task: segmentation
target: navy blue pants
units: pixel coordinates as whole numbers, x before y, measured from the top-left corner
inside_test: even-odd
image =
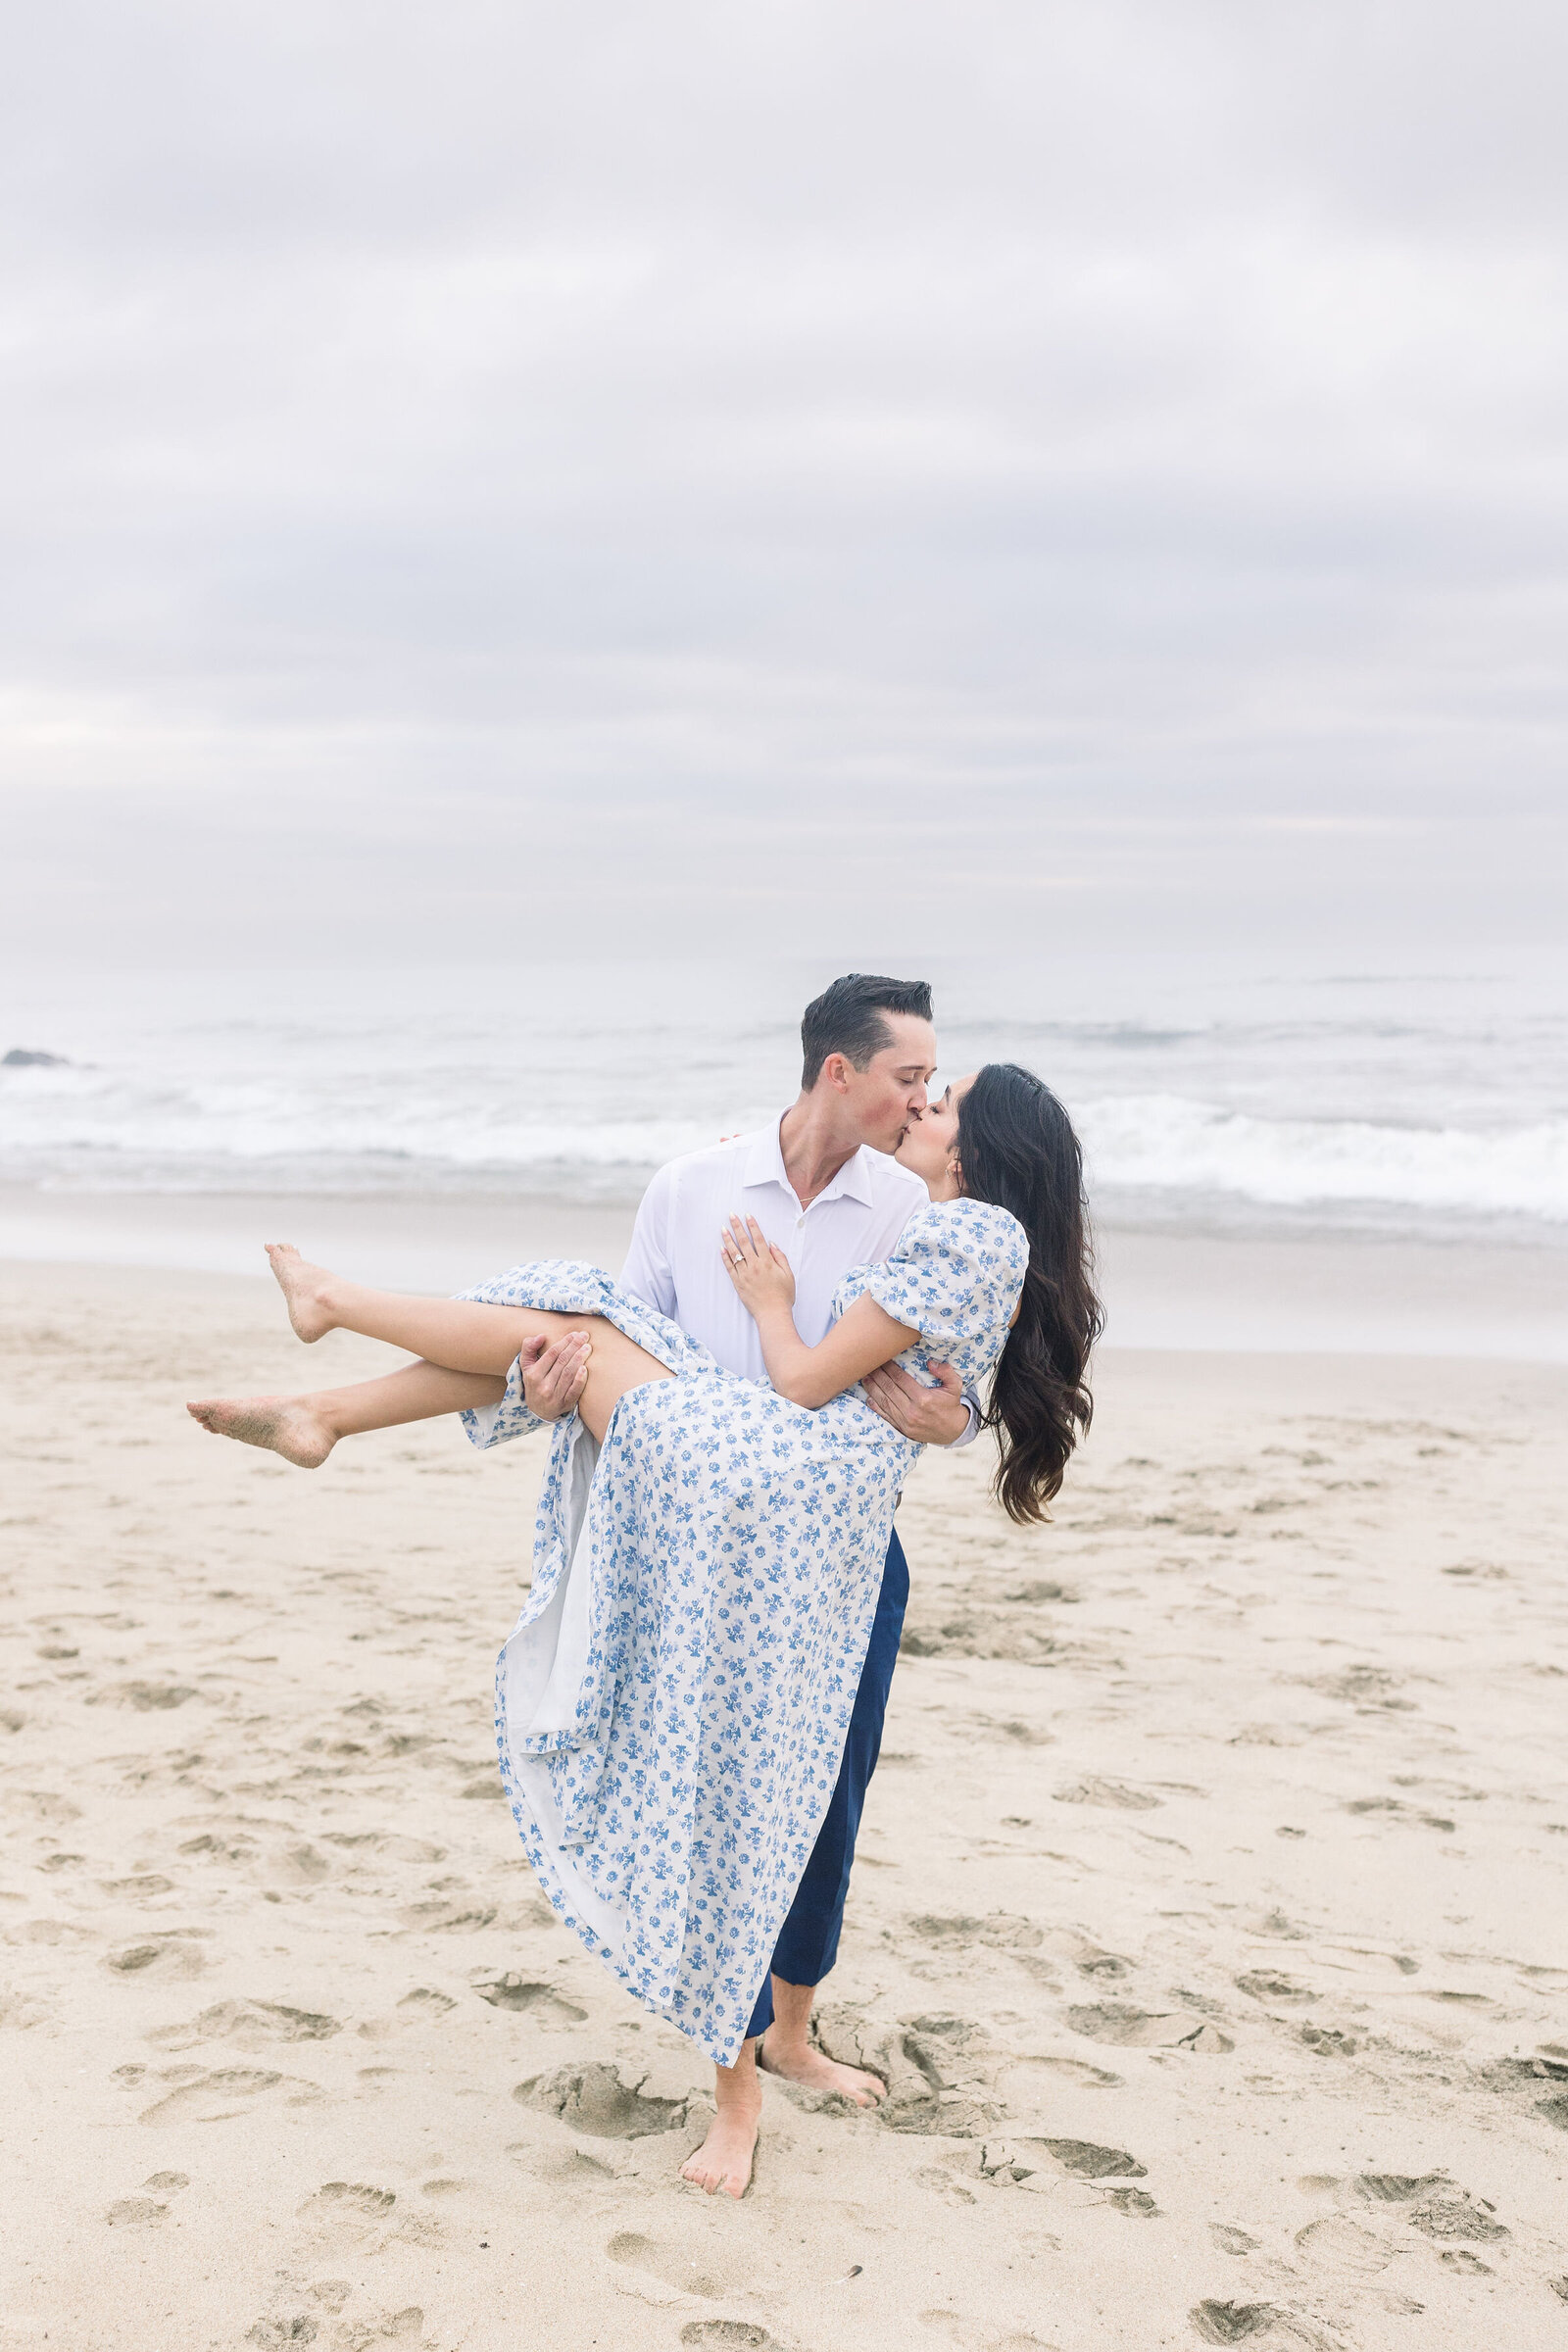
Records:
[[[858,1832],[866,1790],[877,1761],[886,1708],[908,1594],[908,1571],[897,1530],[891,1535],[877,1607],[834,1794],[781,1933],[748,2029],[748,2037],[760,2035],[773,2019],[771,1977],[796,1985],[817,1985],[835,1965]]]

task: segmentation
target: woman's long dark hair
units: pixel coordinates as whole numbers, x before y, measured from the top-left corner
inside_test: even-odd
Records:
[[[1085,1381],[1089,1357],[1104,1319],[1094,1286],[1080,1146],[1063,1105],[1038,1077],[1015,1063],[991,1063],[982,1067],[958,1105],[956,1145],[963,1194],[1008,1209],[1029,1235],[1029,1257],[1018,1313],[998,1367],[984,1425],[997,1432],[1000,1453],[995,1490],[1009,1518],[1021,1523],[1040,1520],[1059,1488],[1072,1450],[1091,1423],[1093,1401]]]

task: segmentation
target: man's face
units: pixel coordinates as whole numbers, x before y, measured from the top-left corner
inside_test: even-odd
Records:
[[[892,1042],[877,1054],[863,1071],[839,1056],[829,1057],[840,1075],[847,1110],[863,1143],[883,1152],[895,1152],[909,1123],[926,1108],[927,1083],[937,1067],[933,1025],[912,1015],[885,1014]]]

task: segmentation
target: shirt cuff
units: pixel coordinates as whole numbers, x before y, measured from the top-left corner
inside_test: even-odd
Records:
[[[981,1423],[980,1408],[976,1397],[966,1390],[962,1396],[968,1411],[968,1420],[964,1432],[949,1444],[947,1450],[955,1450],[970,1445],[978,1434]]]

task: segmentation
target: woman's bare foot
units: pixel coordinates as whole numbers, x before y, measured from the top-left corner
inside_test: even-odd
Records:
[[[712,2194],[721,2192],[738,2199],[744,2195],[750,2183],[761,2111],[761,2090],[756,2068],[756,2043],[747,2043],[735,2067],[716,2069],[715,2096],[718,2111],[701,2147],[682,2165],[680,2178]]]
[[[809,2041],[784,2041],[771,2027],[759,2045],[758,2065],[763,2072],[782,2077],[808,2088],[837,2093],[863,2107],[875,2106],[886,2094],[886,2084],[878,2075],[833,2060]]]
[[[187,1410],[208,1432],[272,1450],[295,1466],[314,1468],[324,1462],[336,1442],[335,1434],[306,1398],[283,1396],[257,1396],[238,1399],[215,1399],[187,1403]]]
[[[272,1272],[283,1292],[293,1329],[302,1342],[312,1344],[336,1326],[327,1298],[328,1270],[304,1260],[294,1245],[276,1243],[265,1245]]]

